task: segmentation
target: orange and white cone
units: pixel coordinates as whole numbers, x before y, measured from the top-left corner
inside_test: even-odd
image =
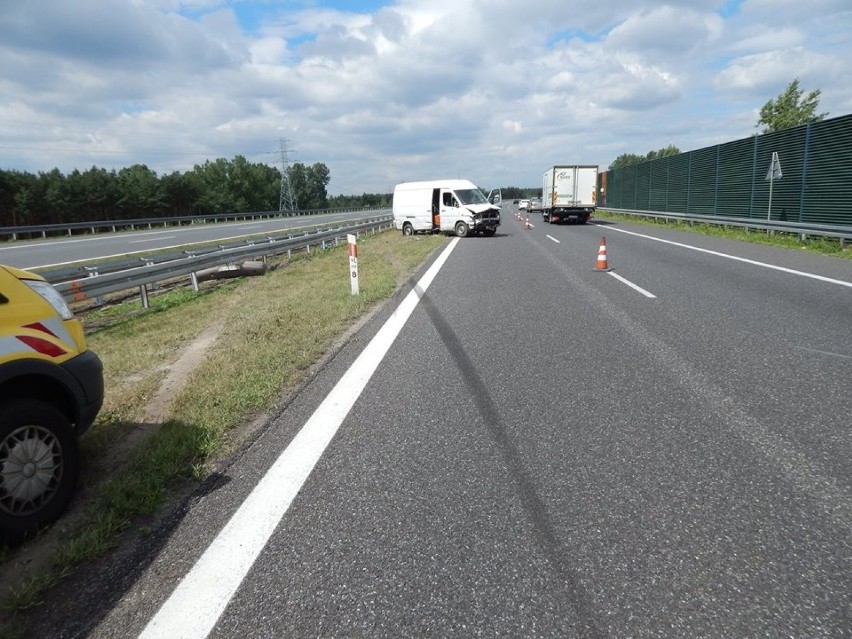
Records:
[[[605,237],[602,236],[598,252],[598,255],[596,264],[595,269],[601,271],[608,271],[612,270],[608,265],[607,257],[606,252],[606,242]]]
[[[526,216],[525,225],[525,229],[530,231],[531,227],[529,220],[529,215]]]

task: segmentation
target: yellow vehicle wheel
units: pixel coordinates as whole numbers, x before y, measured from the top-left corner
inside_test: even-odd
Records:
[[[49,403],[35,400],[11,400],[0,406],[0,540],[10,543],[16,543],[57,519],[64,511],[71,499],[78,475],[79,457],[76,437],[67,418]]]

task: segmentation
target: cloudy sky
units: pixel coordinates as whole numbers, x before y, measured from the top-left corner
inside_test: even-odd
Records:
[[[159,174],[188,170],[208,159],[243,157],[280,167],[282,139],[290,162],[324,162],[331,171],[330,194],[389,192],[398,181],[444,177],[467,177],[483,187],[537,185],[546,166],[557,163],[610,164],[620,153],[643,153],[672,144],[686,151],[754,134],[760,107],[798,77],[804,90],[821,89],[820,109],[832,117],[852,113],[852,2],[845,0],[313,0],[0,0],[0,169],[34,172],[145,164]]]

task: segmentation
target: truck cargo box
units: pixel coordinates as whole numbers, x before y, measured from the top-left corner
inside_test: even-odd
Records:
[[[596,200],[598,169],[597,165],[558,165],[549,168],[543,175],[542,190],[542,213],[544,221],[552,223],[563,222],[571,222],[586,223],[596,208]]]

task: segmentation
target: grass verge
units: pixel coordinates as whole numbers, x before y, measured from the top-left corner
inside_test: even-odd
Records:
[[[808,237],[803,240],[798,234],[775,231],[749,230],[738,227],[727,227],[723,225],[675,220],[668,220],[613,213],[599,208],[595,213],[595,219],[614,221],[621,221],[652,226],[664,226],[698,234],[738,240],[753,243],[805,250],[820,254],[852,259],[852,250],[842,246],[838,238],[816,237]]]
[[[0,566],[13,576],[0,582],[0,610],[8,620],[0,625],[1,636],[24,636],[17,614],[39,605],[45,594],[80,564],[99,557],[120,542],[133,523],[137,534],[145,534],[147,521],[178,488],[206,477],[209,463],[235,450],[245,432],[239,427],[263,415],[299,386],[310,366],[317,362],[353,322],[391,295],[433,251],[448,241],[442,236],[405,237],[391,231],[359,239],[359,296],[350,294],[348,253],[345,246],[298,256],[274,266],[265,276],[222,282],[196,293],[187,287],[152,297],[150,309],[142,309],[138,300],[86,314],[88,346],[104,361],[106,392],[104,406],[95,424],[81,440],[83,468],[78,495],[71,512],[44,534],[19,548],[0,552]],[[204,343],[204,351],[186,376],[181,390],[158,409],[163,417],[154,424],[144,422],[168,372],[192,344]],[[23,579],[17,569],[24,554],[42,546],[41,569]],[[210,332],[216,339],[202,340]]]

